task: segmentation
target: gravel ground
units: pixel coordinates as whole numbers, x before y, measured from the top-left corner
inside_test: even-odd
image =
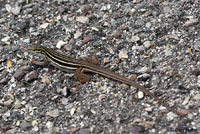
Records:
[[[148,0],[76,0],[46,0],[42,1],[38,0],[0,0],[0,118],[0,133],[11,134],[21,133],[30,134],[40,133],[45,134],[88,134],[92,133],[97,134],[180,134],[195,134],[200,133],[200,63],[200,21],[200,0]],[[90,73],[91,79],[87,84],[83,84],[77,87],[71,87],[77,80],[72,74],[63,72],[51,66],[41,68],[35,65],[30,64],[30,58],[43,58],[34,55],[26,51],[27,47],[38,44],[61,51],[76,58],[92,55],[94,51],[98,48],[97,56],[100,62],[100,65],[124,76],[130,78],[134,78],[139,83],[158,96],[167,103],[182,112],[188,115],[184,118],[176,115],[157,103],[152,98],[135,88],[102,76]]]

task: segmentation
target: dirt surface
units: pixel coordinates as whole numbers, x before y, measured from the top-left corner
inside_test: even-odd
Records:
[[[45,134],[134,134],[195,134],[200,133],[200,37],[200,0],[181,0],[177,1],[173,0],[168,1],[160,0],[79,0],[46,0],[42,1],[38,0],[0,0],[0,118],[0,133],[11,134],[34,134],[38,133]],[[136,78],[135,81],[145,87],[174,108],[188,116],[184,117],[180,117],[160,105],[152,98],[135,88],[111,79],[95,74],[89,73],[91,80],[87,83],[74,88],[72,85],[79,80],[73,76],[73,73],[66,73],[49,65],[45,67],[29,64],[32,58],[42,60],[43,57],[35,55],[27,51],[27,48],[39,44],[57,50],[77,59],[88,55],[92,56],[96,49],[98,49],[97,56],[100,62],[100,65],[126,77],[131,78]]]

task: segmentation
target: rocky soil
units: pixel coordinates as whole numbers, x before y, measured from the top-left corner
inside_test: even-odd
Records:
[[[200,0],[194,0],[87,0],[0,0],[0,118],[0,133],[5,134],[109,134],[195,134],[200,133],[200,15]],[[71,86],[79,80],[73,76],[73,73],[67,73],[55,68],[49,64],[47,67],[41,67],[29,63],[32,58],[42,60],[43,57],[35,55],[26,50],[30,47],[39,44],[51,48],[76,58],[80,58],[88,55],[92,56],[96,49],[98,49],[97,55],[100,65],[126,77],[132,79],[152,92],[168,104],[180,112],[187,114],[184,118],[173,113],[157,103],[154,99],[135,88],[111,79],[96,74],[90,73],[91,79],[88,83],[75,87]]]

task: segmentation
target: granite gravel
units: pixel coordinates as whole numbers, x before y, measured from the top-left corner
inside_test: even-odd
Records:
[[[200,36],[200,0],[194,0],[105,0],[33,0],[0,0],[0,118],[0,133],[11,134],[39,134],[124,134],[195,134],[200,133]],[[51,48],[76,58],[81,58],[85,56],[92,56],[94,52],[98,49],[97,56],[99,60],[99,64],[117,73],[134,80],[148,89],[171,106],[188,115],[185,117],[180,117],[160,105],[147,95],[135,88],[111,79],[95,74],[89,73],[91,80],[87,83],[74,88],[72,85],[79,80],[73,76],[73,73],[66,73],[51,66],[41,67],[30,63],[31,58],[42,60],[43,57],[35,55],[27,51],[27,48],[39,44]]]

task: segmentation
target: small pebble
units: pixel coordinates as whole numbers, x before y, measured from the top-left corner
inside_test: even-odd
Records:
[[[193,75],[198,76],[200,75],[200,68],[196,69],[195,68],[192,72]]]
[[[172,55],[172,51],[171,48],[166,48],[165,50],[165,54],[166,58],[167,56],[171,56]]]
[[[127,52],[128,54],[127,50],[123,49],[119,51],[119,59],[127,59],[128,57],[128,56]]]
[[[19,23],[18,26],[18,30],[23,30],[23,31],[27,29],[29,25],[29,23],[25,21],[23,21]]]
[[[137,76],[136,74],[131,74],[133,75],[129,75],[128,79],[132,80],[132,81],[136,80]]]
[[[66,13],[68,9],[63,6],[59,6],[58,8],[58,12],[61,14],[65,13],[65,11]]]
[[[69,103],[69,99],[68,99],[64,97],[64,98],[61,99],[61,101],[63,105],[67,105]]]
[[[84,43],[84,44],[89,42],[93,40],[93,37],[89,36],[90,35],[85,35],[83,38],[82,43]]]
[[[37,36],[41,33],[37,32],[36,32],[29,33],[33,36]]]
[[[82,33],[83,32],[77,31],[74,35],[74,39],[79,39],[77,38],[81,37]]]
[[[145,48],[148,48],[152,45],[150,41],[146,41],[142,44],[144,44]]]
[[[140,40],[139,36],[132,36],[130,40],[127,42],[136,42]]]
[[[23,71],[31,71],[31,69],[32,69],[30,65],[26,65],[28,66],[22,66],[20,69]]]
[[[11,12],[15,15],[19,15],[21,10],[21,8],[17,2],[14,7],[11,8]]]
[[[163,7],[163,10],[165,14],[167,14],[171,12],[171,11],[170,7],[166,6],[167,7]]]
[[[89,23],[89,18],[85,16],[78,16],[77,18],[76,16],[76,21],[77,21],[84,24]]]
[[[5,19],[4,18],[0,18],[0,24],[5,22]]]
[[[70,110],[73,106],[75,104],[71,103],[65,106],[66,111],[67,110]]]
[[[131,125],[130,132],[130,134],[140,134],[142,131],[142,126],[141,126],[134,124],[135,125]]]
[[[65,44],[64,49],[69,51],[70,50],[71,50],[73,45],[75,44],[75,41],[72,37],[72,40],[71,38],[67,44]]]
[[[70,111],[70,115],[73,116],[76,110],[76,108],[74,106]]]
[[[197,51],[200,51],[200,40],[199,40],[197,41],[196,41],[194,45],[194,49]]]
[[[175,116],[176,117],[178,116],[172,112],[169,112],[167,115],[167,120],[170,121],[174,120]]]
[[[138,94],[138,99],[142,99],[144,97],[144,93],[141,91],[139,91]]]
[[[148,21],[145,25],[146,28],[149,29],[150,29],[151,25],[150,21],[149,23]]]
[[[159,76],[157,75],[153,75],[151,80],[153,85],[158,86],[160,82],[161,81]]]
[[[46,75],[42,76],[42,81],[41,79],[42,83],[46,84],[50,84],[52,82],[48,79],[50,78]]]
[[[111,6],[109,3],[108,5],[103,6],[101,7],[103,8],[99,9],[103,11],[110,10]]]
[[[150,112],[152,112],[152,108],[150,107],[146,108],[145,107],[145,111]]]
[[[25,76],[25,81],[30,82],[38,78],[36,77],[38,76],[36,71],[32,71]]]
[[[196,94],[193,98],[193,100],[200,100],[200,94]]]
[[[148,69],[147,67],[143,67],[139,69],[138,72],[139,73],[145,73],[149,70]]]
[[[8,79],[6,78],[4,78],[0,80],[0,84],[4,84],[4,85],[8,83]]]
[[[91,134],[90,130],[86,128],[82,129],[80,129],[78,133],[79,134]]]
[[[89,9],[90,9],[89,5],[84,5],[81,7],[81,11],[84,13],[88,13]]]
[[[13,52],[15,52],[19,50],[21,48],[17,45],[13,45],[11,48]]]
[[[24,121],[20,124],[20,128],[25,130],[31,128],[32,127],[32,123],[30,122]]]
[[[41,29],[46,29],[48,27],[49,23],[44,23],[38,27]]]
[[[17,128],[13,128],[5,132],[5,134],[16,134],[17,132]]]
[[[187,21],[182,25],[184,26],[188,26],[186,27],[192,26],[198,23],[200,21],[197,19],[191,19]]]
[[[14,77],[17,81],[20,81],[23,77],[25,75],[24,71],[23,71],[20,69],[19,69],[15,72]]]
[[[117,22],[115,19],[111,18],[110,22],[112,26],[114,26],[118,23]]]
[[[119,38],[120,38],[122,33],[120,31],[116,30],[113,31],[113,36],[118,39]]]
[[[11,5],[7,4],[6,3],[5,7],[8,13],[9,12],[10,13],[12,9]]]
[[[54,110],[49,111],[45,114],[51,117],[54,117],[55,118],[59,116],[60,114],[59,115],[60,111],[58,109],[54,109]]]
[[[4,70],[1,74],[1,78],[3,78],[7,76],[9,72],[6,70]]]
[[[28,39],[24,39],[23,42],[29,44],[30,42],[30,38],[26,38]]]
[[[146,73],[142,74],[137,77],[138,81],[147,81],[150,77],[150,75]]]
[[[193,119],[193,114],[189,113],[187,117],[190,119]]]
[[[3,42],[8,42],[10,40],[10,36],[7,36],[3,38],[0,40]]]
[[[182,104],[183,105],[187,105],[190,99],[189,95],[188,97],[185,98]]]
[[[114,49],[111,47],[106,48],[108,49],[109,53],[114,54],[115,54]]]
[[[129,13],[131,14],[129,15],[133,15],[135,13],[136,9],[132,8]]]
[[[142,126],[146,128],[152,128],[154,126],[155,122],[151,121],[144,121],[141,123],[141,127]]]
[[[66,86],[63,88],[57,87],[56,91],[58,92],[56,93],[60,93],[64,96],[67,96],[68,94],[68,90]]]
[[[49,129],[53,128],[54,124],[55,123],[49,121],[46,123],[46,127]]]
[[[66,44],[68,43],[61,40],[59,40],[56,46],[58,49],[59,49]]]
[[[6,100],[3,100],[3,104],[6,106],[7,106],[11,105],[14,101],[14,99],[15,99],[13,94],[9,93],[8,93],[4,95],[4,98],[6,98]]]

